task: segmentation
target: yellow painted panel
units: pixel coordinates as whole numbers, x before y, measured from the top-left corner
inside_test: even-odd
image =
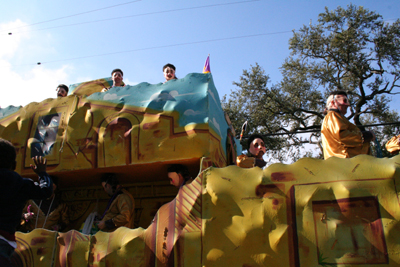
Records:
[[[113,233],[100,232],[90,237],[76,235],[73,231],[61,235],[57,241],[54,232],[37,230],[27,235],[18,234],[18,253],[14,260],[22,266],[31,266],[29,262],[51,262],[54,250],[58,259],[70,259],[71,266],[274,266],[379,266],[399,266],[400,215],[398,186],[400,181],[400,156],[382,159],[363,155],[348,159],[331,158],[327,160],[302,159],[292,165],[274,164],[263,170],[257,168],[243,169],[235,166],[205,169],[193,182],[182,187],[174,200],[160,208],[151,225],[146,229],[133,229],[121,228]],[[71,240],[70,254],[65,255],[60,237]],[[51,250],[51,241],[58,249]],[[72,245],[74,239],[78,244]]]

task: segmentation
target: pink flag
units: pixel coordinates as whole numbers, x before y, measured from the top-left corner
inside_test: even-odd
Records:
[[[205,63],[203,70],[203,73],[209,73],[211,72],[210,67],[210,55],[208,55],[208,56]]]

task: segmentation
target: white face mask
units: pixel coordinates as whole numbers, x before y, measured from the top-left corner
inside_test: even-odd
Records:
[[[249,148],[249,152],[256,157],[261,157],[265,154],[266,150],[265,145],[263,140],[259,138],[255,138],[251,143]]]
[[[164,76],[166,79],[168,81],[175,78],[175,70],[171,69],[173,68],[167,67],[168,68],[164,69]]]

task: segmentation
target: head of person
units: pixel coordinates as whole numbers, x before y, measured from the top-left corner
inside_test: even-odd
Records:
[[[116,192],[119,185],[119,182],[115,174],[111,173],[107,173],[101,177],[101,183],[104,190],[109,196],[113,196],[115,192]]]
[[[15,148],[12,144],[12,143],[7,140],[0,138],[0,168],[2,168],[14,171],[16,167],[16,152]]]
[[[61,84],[59,85],[58,85],[56,90],[57,92],[57,97],[66,97],[68,94],[69,89],[65,84]]]
[[[190,174],[188,169],[186,166],[179,164],[175,164],[170,166],[169,166],[167,170],[169,181],[170,179],[170,184],[175,186],[179,188],[180,187],[187,182],[190,178]]]
[[[266,153],[265,142],[263,136],[262,136],[258,134],[254,134],[249,137],[247,145],[248,146],[247,149],[250,154],[257,158],[262,158],[265,153]]]
[[[164,76],[167,82],[168,81],[173,79],[177,79],[177,77],[175,75],[176,68],[175,67],[173,64],[167,63],[169,64],[167,64],[163,66],[163,70]]]
[[[339,110],[342,115],[345,115],[347,112],[347,110],[350,105],[347,95],[348,94],[344,91],[334,91],[332,92],[331,92],[327,100],[326,107],[326,109],[335,109]]]
[[[113,86],[122,86],[123,77],[123,73],[121,69],[114,69],[111,73],[111,77],[113,82]]]

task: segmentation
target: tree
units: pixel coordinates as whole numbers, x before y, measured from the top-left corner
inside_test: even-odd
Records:
[[[289,133],[287,137],[271,137],[268,148],[272,156],[280,160],[294,160],[311,154],[311,150],[301,152],[300,148],[307,143],[321,146],[318,131],[306,137],[294,133],[310,130],[320,130],[325,102],[330,91],[339,89],[347,91],[353,107],[348,118],[363,130],[366,124],[376,123],[399,122],[399,114],[390,108],[391,95],[399,94],[400,80],[400,19],[391,24],[385,23],[380,15],[363,8],[350,5],[344,10],[341,6],[330,12],[326,7],[324,13],[319,14],[318,25],[305,25],[299,30],[294,32],[289,44],[291,54],[285,61],[281,68],[283,79],[278,84],[268,87],[269,77],[259,65],[251,66],[250,71],[244,70],[239,82],[233,82],[239,89],[232,92],[229,98],[223,97],[223,107],[231,118],[236,129],[240,129],[240,124],[248,118],[251,126],[249,133],[258,132],[262,134]],[[383,146],[385,141],[400,130],[398,126],[387,126],[376,133]]]

